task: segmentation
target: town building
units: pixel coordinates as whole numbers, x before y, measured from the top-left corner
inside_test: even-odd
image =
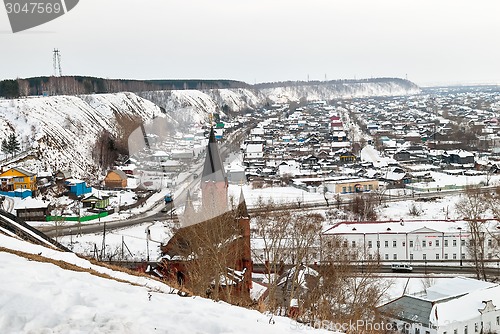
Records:
[[[362,253],[362,261],[396,261],[429,263],[434,262],[453,262],[463,264],[464,261],[471,261],[471,256],[468,250],[471,238],[466,221],[450,220],[400,220],[397,221],[340,222],[322,232],[321,241],[321,248],[335,247],[331,242],[340,242],[339,236],[343,241],[345,246],[353,249],[353,254],[359,254],[360,248]],[[493,235],[498,233],[499,220],[495,219],[484,221],[484,225],[490,233],[483,231],[484,238],[485,260],[499,261],[496,250],[496,239]],[[334,258],[321,258],[322,261],[336,260]]]

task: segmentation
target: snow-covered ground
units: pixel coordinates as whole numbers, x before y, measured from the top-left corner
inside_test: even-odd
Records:
[[[260,198],[265,202],[272,199],[276,204],[297,204],[298,202],[303,203],[312,203],[325,202],[323,194],[319,193],[312,193],[293,187],[276,187],[254,188],[246,184],[241,186],[237,185],[229,185],[228,195],[233,197],[237,203],[239,200],[241,190],[242,190],[248,207],[256,207]]]
[[[291,319],[280,317],[273,317],[272,322],[267,315],[254,311],[198,297],[181,297],[175,294],[175,290],[160,282],[148,278],[134,276],[95,265],[70,253],[59,252],[0,234],[0,243],[3,247],[70,263],[84,269],[91,269],[125,281],[123,282],[97,276],[87,272],[65,270],[55,264],[35,261],[4,251],[0,252],[0,332],[5,333],[179,333],[287,333],[298,332],[297,327]]]

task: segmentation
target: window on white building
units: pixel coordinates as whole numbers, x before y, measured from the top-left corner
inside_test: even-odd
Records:
[[[453,246],[456,247],[457,245],[457,240],[455,239],[453,239]]]
[[[436,240],[435,245],[437,247],[441,246],[440,245],[440,244],[439,240]]]
[[[370,239],[368,242],[368,248],[372,248],[372,242]]]
[[[388,260],[389,259],[389,255],[387,254],[385,254],[385,260]]]
[[[402,247],[405,247],[406,243],[404,240],[402,243]]]
[[[464,334],[468,334],[468,327],[466,324],[464,327]]]
[[[397,260],[397,254],[393,254],[393,259],[396,260]]]
[[[393,248],[396,248],[397,246],[397,241],[394,240],[393,243]]]
[[[439,260],[439,254],[436,254],[436,260]]]
[[[426,240],[423,240],[422,243],[422,247],[426,247]]]
[[[448,247],[448,240],[444,240],[444,246],[447,247]]]
[[[387,245],[389,245],[387,239],[384,244],[385,244],[385,248],[386,248],[390,247]]]
[[[447,260],[448,260],[448,253],[445,253],[444,255],[444,259]]]
[[[409,242],[409,247],[412,248],[413,248],[414,244],[413,246],[413,242],[411,239]]]
[[[413,260],[413,254],[410,254],[410,260]]]
[[[423,254],[423,260],[426,260],[427,259],[426,254]]]
[[[356,247],[356,241],[353,240],[351,244],[353,248]]]
[[[457,259],[457,255],[455,252],[453,255],[453,260],[456,260]]]

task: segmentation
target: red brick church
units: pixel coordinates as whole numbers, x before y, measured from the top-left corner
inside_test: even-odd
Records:
[[[252,286],[252,267],[250,237],[250,221],[245,200],[241,190],[238,205],[231,207],[228,201],[228,183],[220,155],[217,142],[212,128],[210,132],[205,161],[201,179],[202,205],[198,212],[194,207],[188,190],[184,213],[180,219],[182,226],[166,244],[161,246],[163,258],[163,271],[171,278],[190,289],[198,282],[207,283],[206,292],[207,296],[212,295],[214,289],[223,297],[226,292],[234,296],[249,298],[249,291]]]

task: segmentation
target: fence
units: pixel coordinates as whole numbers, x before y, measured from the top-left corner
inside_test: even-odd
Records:
[[[24,190],[22,191],[0,191],[0,195],[12,197],[19,197],[23,199],[32,196],[32,192],[29,190]]]
[[[46,221],[66,221],[81,222],[85,222],[108,216],[108,211],[104,211],[97,214],[93,215],[77,217],[65,216],[46,216]]]

